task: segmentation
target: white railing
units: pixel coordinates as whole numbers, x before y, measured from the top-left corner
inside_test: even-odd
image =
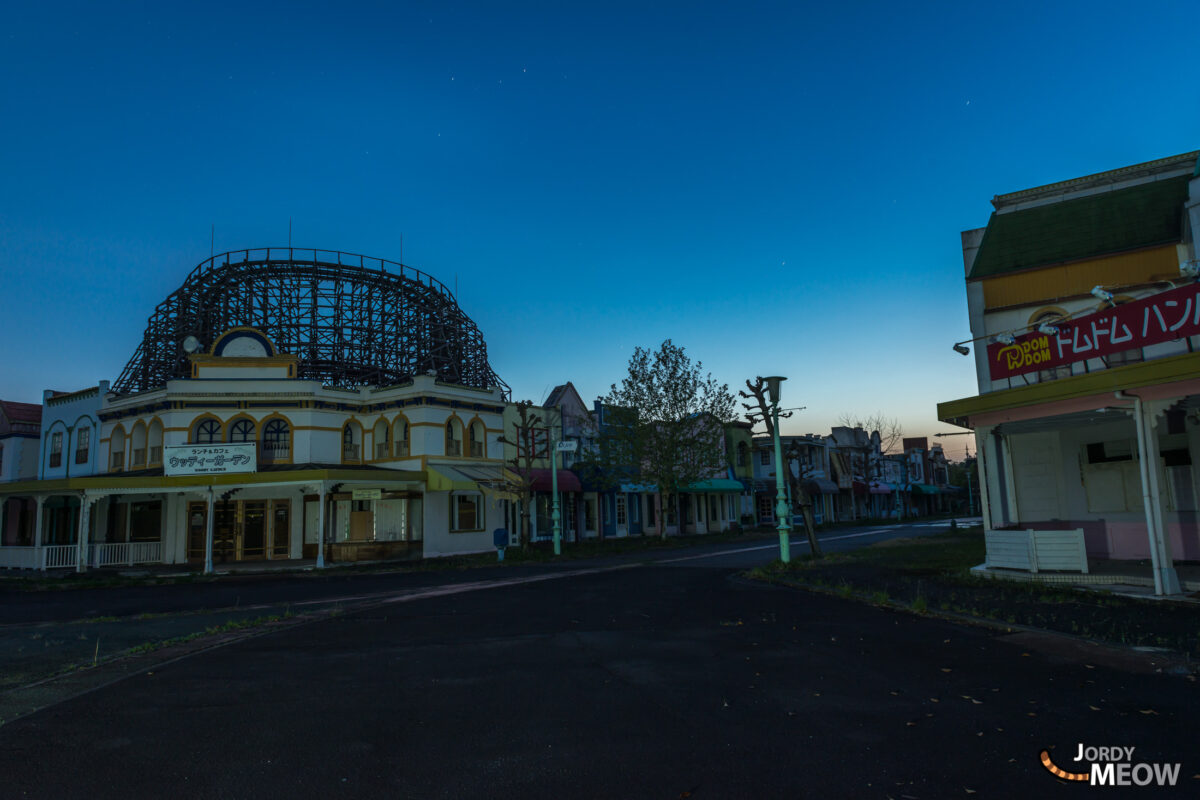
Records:
[[[162,446],[153,446],[149,448],[149,463],[162,463]]]
[[[133,449],[132,454],[132,465],[135,467],[144,466],[146,462],[146,448],[139,448],[137,449]]]
[[[72,544],[68,545],[52,545],[43,547],[43,561],[42,566],[46,569],[76,566],[78,545]]]
[[[156,541],[145,542],[111,543],[90,544],[89,563],[93,566],[99,567],[120,564],[129,565],[161,562],[161,543]]]
[[[111,454],[110,462],[112,470],[120,470],[124,468],[124,452],[116,452]]]
[[[263,463],[272,463],[288,459],[290,451],[290,445],[286,442],[281,444],[277,443],[273,444],[266,444],[265,442],[259,450],[259,461]]]
[[[25,569],[35,569],[39,567],[39,549],[31,546],[2,546],[0,550],[0,568]]]
[[[409,440],[405,439],[397,441],[396,446],[396,457],[406,457],[410,455]]]
[[[359,461],[359,447],[356,443],[355,445],[343,445],[343,461]]]
[[[375,443],[375,459],[384,459],[390,457],[390,446],[388,442]]]

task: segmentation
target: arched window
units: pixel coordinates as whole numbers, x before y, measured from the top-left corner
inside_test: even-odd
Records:
[[[162,460],[163,430],[163,426],[160,420],[154,419],[150,424],[148,430],[147,442],[148,450],[148,464],[161,464]]]
[[[360,436],[358,432],[357,427],[354,423],[347,423],[343,429],[343,461],[360,461]]]
[[[276,418],[266,421],[263,430],[263,439],[261,456],[263,461],[268,462],[287,460],[290,455],[290,428],[286,420]]]
[[[469,436],[469,455],[473,458],[480,458],[484,457],[484,436],[482,423],[477,420],[470,424],[468,432]]]
[[[373,429],[373,436],[374,458],[378,460],[383,459],[391,458],[391,450],[389,438],[389,427],[387,421],[381,418],[376,423]]]
[[[404,457],[410,455],[410,438],[408,421],[403,417],[398,417],[394,424],[395,429],[396,449],[396,457]]]
[[[122,427],[119,425],[110,433],[110,470],[123,470],[125,467],[125,453],[126,435]]]
[[[450,456],[462,456],[461,421],[452,418],[447,422],[445,432],[445,455]]]
[[[194,425],[192,435],[192,442],[198,444],[212,444],[221,442],[221,426],[218,420],[211,418],[206,418],[199,421]]]
[[[133,428],[130,437],[131,443],[132,467],[137,468],[144,467],[146,463],[147,449],[147,430],[144,422],[138,421]]]
[[[254,442],[256,438],[256,427],[254,421],[246,418],[242,418],[234,421],[230,427],[229,434],[229,441],[232,443],[239,443]]]
[[[84,425],[76,429],[76,441],[75,464],[87,464],[89,460],[90,452],[91,427]]]

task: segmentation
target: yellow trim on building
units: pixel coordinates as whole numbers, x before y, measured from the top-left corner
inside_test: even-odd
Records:
[[[971,416],[1059,401],[1076,399],[1094,395],[1195,379],[1200,379],[1200,353],[1189,353],[1180,355],[1116,367],[1085,374],[939,403],[937,408],[939,420],[968,428]]]
[[[1087,296],[1093,286],[1120,287],[1148,284],[1164,280],[1179,279],[1178,257],[1174,243],[1156,247],[1050,267],[1005,274],[982,279],[985,311],[1031,304],[1046,305],[1065,298]]]

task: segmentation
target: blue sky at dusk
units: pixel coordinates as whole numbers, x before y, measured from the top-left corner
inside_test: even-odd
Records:
[[[936,402],[975,394],[973,362],[950,349],[968,333],[959,233],[986,224],[994,195],[1200,148],[1200,93],[1192,41],[1200,6],[1193,2],[962,4],[635,3],[9,4],[0,33],[0,259],[7,343],[0,351],[0,398],[38,402],[43,388],[73,390],[116,377],[139,344],[148,315],[209,252],[213,224],[216,251],[286,244],[290,217],[294,244],[402,259],[451,286],[488,341],[491,362],[519,399],[541,400],[552,385],[571,379],[588,402],[621,378],[632,349],[672,338],[732,388],[756,374],[786,374],[785,405],[806,406],[784,432],[825,432],[844,413],[898,416],[909,435],[954,429],[936,422]],[[964,437],[944,440],[951,457],[961,456]]]

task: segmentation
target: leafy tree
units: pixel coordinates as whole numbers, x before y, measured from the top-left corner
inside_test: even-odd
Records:
[[[821,558],[823,554],[816,537],[812,501],[803,484],[803,464],[801,459],[802,453],[797,443],[793,442],[782,453],[784,463],[776,467],[783,470],[784,476],[790,487],[793,501],[800,508],[813,558]],[[747,391],[739,391],[739,396],[752,402],[741,403],[747,412],[746,417],[751,424],[763,423],[773,446],[774,424],[767,395],[766,381],[758,375],[754,381],[746,380]],[[779,419],[791,417],[793,411],[779,412]],[[793,476],[791,465],[795,461],[797,468]]]
[[[632,473],[658,488],[658,517],[661,537],[666,538],[665,508],[676,508],[676,519],[683,519],[679,511],[680,493],[692,484],[713,478],[724,470],[726,464],[723,425],[734,417],[734,399],[727,384],[720,384],[709,374],[702,374],[702,363],[692,362],[683,349],[668,339],[654,352],[639,346],[629,360],[628,375],[603,398],[605,420],[600,429],[596,459],[603,473],[611,477]]]

